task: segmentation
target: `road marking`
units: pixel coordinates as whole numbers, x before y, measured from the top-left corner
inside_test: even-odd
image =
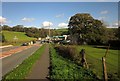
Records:
[[[12,55],[13,54],[15,54],[22,51],[32,47],[33,46],[40,46],[42,45],[35,44],[30,46],[25,46],[14,49],[10,50],[11,51],[4,52],[1,54],[0,55],[0,59],[2,59]],[[17,52],[17,50],[18,50],[18,51]]]
[[[14,46],[12,45],[9,45],[5,46],[0,46],[0,48],[4,48]]]
[[[0,59],[2,59],[12,55],[13,54],[15,54],[22,51],[27,49],[33,46],[28,46],[26,47],[20,47],[15,49],[9,50],[11,51],[4,52],[1,54],[0,55]]]

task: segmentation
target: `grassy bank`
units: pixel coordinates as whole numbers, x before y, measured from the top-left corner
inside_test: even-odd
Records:
[[[3,77],[3,81],[5,81],[12,80],[10,81],[16,80],[14,81],[18,80],[22,79],[20,80],[25,79],[26,76],[30,71],[35,62],[39,59],[41,55],[45,48],[45,45],[42,46],[33,54],[21,63],[18,67],[14,69]]]
[[[68,81],[71,80],[69,81],[74,80],[79,80],[86,81],[84,80],[88,81],[90,79],[91,80],[92,79],[94,81],[94,80],[97,81],[97,78],[96,77],[91,71],[84,68],[80,66],[79,66],[71,61],[65,58],[64,58],[57,53],[53,46],[50,46],[50,53],[51,65],[50,63],[51,67],[50,74],[50,79],[58,81],[59,79],[59,81],[68,79]]]
[[[5,37],[6,42],[2,44],[4,45],[11,44],[16,45],[20,45],[25,42],[31,41],[32,40],[36,40],[36,38],[28,37],[27,34],[26,36],[24,32],[20,32],[6,31],[2,31],[2,32]]]

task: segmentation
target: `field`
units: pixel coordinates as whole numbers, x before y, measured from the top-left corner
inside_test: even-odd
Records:
[[[102,78],[103,74],[103,70],[101,69],[103,69],[102,64],[102,57],[105,55],[106,49],[100,48],[101,47],[97,48],[95,47],[97,46],[86,46],[88,45],[84,46],[83,45],[81,46],[77,46],[78,51],[82,50],[80,49],[85,49],[86,53],[86,57],[89,67],[94,73],[98,75],[99,78]],[[106,59],[107,71],[109,79],[110,78],[117,78],[118,76],[118,50],[109,49],[108,52]]]
[[[9,31],[2,31],[3,35],[4,34],[6,41],[6,43],[2,43],[4,44],[2,45],[7,44],[19,45],[25,42],[32,41],[30,40],[35,40],[37,38],[32,38],[25,35],[25,33],[21,32],[15,32],[11,31],[13,32]]]
[[[60,34],[64,35],[68,33],[68,29],[64,28],[60,28],[62,29],[56,29],[55,31],[59,33]]]
[[[71,60],[72,61],[76,64],[81,66],[82,65],[81,61],[81,57],[82,55],[80,53],[81,50],[84,49],[85,49],[85,56],[87,61],[88,67],[89,65],[88,70],[89,70],[93,72],[97,77],[97,78],[102,79],[104,79],[103,74],[103,70],[102,57],[105,55],[106,51],[106,50],[108,46],[97,46],[93,45],[95,46],[91,45],[55,45],[56,49],[59,53],[59,55],[63,57],[65,59]],[[119,68],[118,63],[118,50],[115,50],[115,47],[113,51],[113,47],[109,47],[111,48],[108,51],[108,53],[106,57],[106,63],[108,78],[108,79],[112,80],[110,79],[115,79],[115,80],[119,79],[118,68]]]
[[[66,28],[60,28],[62,29],[57,29],[58,33],[60,31],[61,32],[65,32],[69,30]]]

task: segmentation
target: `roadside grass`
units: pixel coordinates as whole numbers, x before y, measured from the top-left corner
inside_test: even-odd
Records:
[[[12,44],[15,45],[19,45],[25,42],[31,41],[32,40],[36,40],[36,38],[28,37],[27,34],[26,36],[24,32],[20,32],[6,31],[2,31],[3,35],[5,36],[6,42],[2,43],[2,45]],[[16,37],[16,38],[15,39],[15,37]]]
[[[91,71],[84,68],[80,66],[79,66],[72,61],[62,57],[62,56],[57,53],[59,52],[56,52],[56,51],[52,45],[50,45],[50,60],[51,58],[50,65],[51,65],[50,68],[50,79],[54,81],[54,80],[57,81],[62,81],[60,80],[65,81],[63,80],[67,81],[65,80],[72,81],[79,80],[84,81],[93,80],[91,81],[96,81],[98,80],[95,74]]]
[[[88,63],[90,68],[94,73],[98,75],[99,78],[103,78],[103,70],[102,61],[102,57],[105,55],[106,49],[98,48],[93,47],[95,46],[84,45],[80,45],[82,46],[77,46],[79,52],[81,49],[85,49],[86,53],[86,59]],[[118,63],[118,50],[115,50],[109,49],[106,59],[106,66],[107,68],[108,78],[113,79],[118,79],[119,76],[118,71],[119,68]]]
[[[10,72],[3,77],[2,81],[9,81],[7,80],[13,81],[14,80],[15,81],[25,79],[25,78],[30,71],[35,62],[39,59],[41,55],[44,50],[46,45],[42,45],[36,52],[26,59],[19,65],[17,65],[19,66],[15,68]]]

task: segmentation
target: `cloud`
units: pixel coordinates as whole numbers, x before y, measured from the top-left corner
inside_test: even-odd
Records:
[[[108,14],[108,11],[106,10],[102,11],[101,10],[100,14]]]
[[[64,16],[64,12],[63,14],[59,14],[54,17],[58,18],[63,17]]]
[[[110,23],[111,24],[107,27],[110,28],[118,28],[119,24],[119,21],[117,21]]]
[[[21,20],[27,22],[31,22],[35,20],[34,18],[27,18],[25,17]]]
[[[113,22],[112,25],[112,27],[118,27],[119,22]]]
[[[103,16],[102,16],[97,19],[101,20],[105,20],[107,18]]]
[[[118,21],[118,26],[120,26],[120,21]]]
[[[27,28],[32,27],[38,28],[37,27],[39,26],[31,25],[24,25],[24,27],[29,27]]]
[[[68,23],[70,21],[71,17],[68,17]]]
[[[59,23],[58,26],[60,28],[68,28],[68,24],[66,23]]]
[[[0,17],[0,24],[3,24],[7,22],[7,19],[1,16]]]
[[[45,27],[48,27],[53,25],[53,23],[48,21],[45,21],[41,24]]]

